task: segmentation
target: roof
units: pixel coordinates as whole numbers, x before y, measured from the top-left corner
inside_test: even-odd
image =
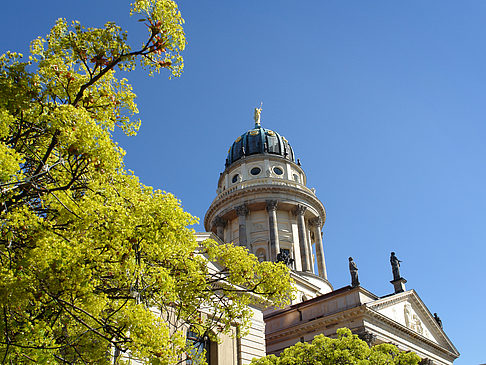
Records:
[[[238,137],[233,143],[228,152],[225,166],[228,167],[234,162],[245,156],[260,154],[269,154],[279,156],[288,160],[295,162],[294,152],[286,139],[275,131],[261,127],[260,123],[255,123],[255,127]]]

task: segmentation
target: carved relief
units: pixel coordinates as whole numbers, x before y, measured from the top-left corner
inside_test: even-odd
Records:
[[[404,313],[405,323],[406,327],[411,328],[412,322],[411,307],[409,303],[405,303],[404,308]]]
[[[293,211],[294,215],[299,216],[303,216],[307,208],[303,205],[299,205],[301,204],[297,205]]]
[[[224,227],[226,224],[226,220],[225,220],[219,216],[215,217],[215,218],[213,222],[213,225],[217,227]]]
[[[278,205],[278,201],[276,200],[267,200],[266,203],[267,203],[266,207],[267,211],[276,211],[277,205]]]
[[[419,318],[415,313],[412,317],[412,325],[411,329],[415,331],[420,334],[423,334],[424,331],[423,330],[422,324]]]
[[[410,304],[409,303],[405,303],[404,307],[404,311],[405,325],[412,330],[420,334],[424,334],[424,329],[422,323],[417,314],[413,313],[412,314],[412,309]]]
[[[249,211],[247,206],[244,203],[243,205],[237,206],[235,209],[238,216],[245,216],[247,215]]]
[[[322,219],[319,217],[314,217],[309,220],[309,224],[314,227],[321,227],[322,225]]]

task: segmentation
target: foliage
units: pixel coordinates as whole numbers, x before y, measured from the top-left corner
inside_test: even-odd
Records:
[[[357,335],[353,335],[349,329],[342,328],[337,331],[338,339],[332,339],[322,335],[317,335],[311,343],[299,343],[284,350],[279,357],[272,355],[256,360],[252,360],[252,365],[329,365],[342,364],[371,365],[419,365],[420,359],[414,352],[404,352],[399,350],[396,346],[389,344],[380,344],[370,348],[365,341],[359,339]]]
[[[249,318],[248,304],[274,302],[282,305],[289,297],[290,282],[288,270],[281,264],[260,263],[242,248],[207,241],[198,247],[193,230],[186,228],[198,220],[182,210],[179,201],[170,194],[145,186],[123,166],[124,151],[111,139],[114,128],[120,128],[128,135],[135,135],[141,122],[132,118],[137,111],[131,86],[126,80],[115,78],[115,68],[131,72],[138,62],[152,74],[166,68],[173,77],[181,75],[183,63],[180,53],[185,47],[183,20],[176,4],[169,0],[137,0],[132,6],[131,15],[140,15],[148,30],[148,38],[139,50],[132,50],[126,41],[127,35],[116,24],[108,23],[102,28],[86,28],[74,21],[70,26],[64,19],[59,19],[46,38],[33,40],[28,61],[23,61],[23,55],[9,52],[0,57],[0,362],[5,363],[111,363],[113,355],[120,362],[130,356],[145,362],[164,364],[181,362],[191,352],[186,343],[185,332],[189,326],[202,335],[229,331],[232,324],[245,325]],[[208,269],[207,258],[220,262],[219,269]]]

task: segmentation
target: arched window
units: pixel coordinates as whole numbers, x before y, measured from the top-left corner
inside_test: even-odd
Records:
[[[207,363],[209,364],[210,356],[210,341],[208,336],[201,336],[197,333],[196,333],[192,328],[188,330],[186,337],[186,342],[191,349],[187,356],[186,364],[191,365],[197,363],[196,359],[200,358],[204,355]]]
[[[264,248],[260,248],[256,251],[256,255],[259,261],[261,262],[266,261],[266,253]]]
[[[208,365],[217,365],[218,362],[217,357],[217,353],[218,351],[216,342],[211,341],[207,335],[201,335],[191,328],[187,332],[186,338],[186,342],[192,350],[187,354],[186,365],[191,365],[199,362],[195,360],[204,356],[204,357]]]

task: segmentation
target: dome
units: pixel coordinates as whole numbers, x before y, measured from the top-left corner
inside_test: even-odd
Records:
[[[255,127],[238,137],[234,142],[228,152],[225,166],[228,167],[233,163],[243,157],[246,156],[258,154],[269,154],[279,156],[295,163],[294,153],[289,143],[285,138],[274,131],[261,127],[260,123],[255,123]]]

